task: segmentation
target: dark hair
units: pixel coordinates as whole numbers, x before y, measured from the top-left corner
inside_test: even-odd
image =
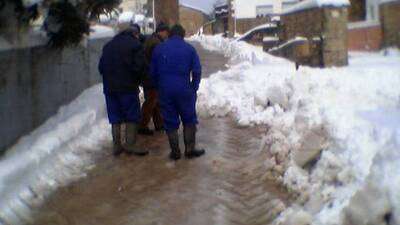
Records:
[[[169,25],[163,22],[161,22],[157,25],[156,32],[156,33],[164,31],[170,31],[170,27],[168,26]]]
[[[130,25],[132,26],[130,27],[135,27],[139,32],[140,33],[141,32],[141,28],[140,25],[136,24],[138,23],[134,23]]]
[[[127,28],[120,33],[124,34],[133,35],[131,34],[135,35],[139,35],[140,33],[140,32],[137,27],[133,26],[131,26]]]
[[[186,34],[186,32],[184,28],[179,24],[174,25],[171,29],[170,34],[170,36],[178,36],[184,38]]]

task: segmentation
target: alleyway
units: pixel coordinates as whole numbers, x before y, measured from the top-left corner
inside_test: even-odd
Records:
[[[258,149],[261,133],[265,131],[266,127],[246,128],[239,128],[228,118],[216,118],[210,119],[202,118],[199,128],[198,140],[199,146],[207,149],[207,155],[203,158],[191,161],[184,160],[174,163],[166,159],[169,151],[167,140],[164,134],[159,133],[152,137],[141,138],[139,145],[148,148],[151,152],[149,156],[142,158],[124,156],[117,158],[111,157],[111,149],[104,149],[104,153],[96,158],[97,166],[83,179],[59,190],[51,196],[43,207],[35,212],[35,224],[40,225],[140,225],[144,224],[165,225],[210,225],[243,224],[249,225],[264,224],[269,224],[282,209],[282,205],[287,204],[287,194],[275,184],[263,176],[265,172],[263,167],[264,157]],[[196,45],[202,59],[205,77],[223,68],[228,61],[223,56],[207,51]]]

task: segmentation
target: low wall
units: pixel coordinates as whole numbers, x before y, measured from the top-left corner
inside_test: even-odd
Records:
[[[18,138],[28,133],[40,125],[51,116],[55,114],[61,105],[68,103],[79,95],[82,91],[95,84],[101,81],[97,66],[102,47],[108,39],[94,39],[89,41],[87,47],[81,47],[69,48],[62,50],[52,50],[42,45],[31,47],[15,49],[0,50],[0,123],[2,127],[0,130],[0,153],[5,151],[5,149],[17,141]]]
[[[358,25],[354,23],[353,24],[349,24],[348,35],[348,46],[349,50],[356,51],[379,51],[382,45],[382,34],[381,25],[379,24],[373,24],[365,26],[363,26],[363,24]]]
[[[331,66],[343,66],[348,64],[348,50],[347,19],[348,15],[346,7],[326,7],[322,8],[311,8],[282,15],[281,20],[283,28],[280,34],[280,40],[284,43],[294,39],[297,37],[303,37],[309,40],[310,43],[314,43],[316,39],[321,42],[321,44],[315,45],[310,45],[312,49],[309,51],[312,53],[310,61],[312,66],[330,67]]]
[[[380,18],[382,27],[383,37],[383,43],[385,47],[396,46],[400,48],[400,0],[396,0],[392,1],[389,1],[381,3],[380,8]]]

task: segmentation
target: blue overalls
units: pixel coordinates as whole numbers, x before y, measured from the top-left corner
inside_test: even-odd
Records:
[[[129,33],[120,33],[104,46],[99,65],[99,70],[103,78],[103,83],[109,121],[111,124],[130,123],[139,123],[141,118],[139,94],[138,86],[141,81],[144,72],[145,66],[143,47],[139,40]]]
[[[164,120],[164,125],[167,132],[178,129],[180,125],[180,120],[185,125],[197,124],[198,122],[196,111],[197,90],[198,90],[201,78],[201,64],[197,52],[191,45],[187,43],[180,36],[173,36],[163,43],[157,46],[153,53],[150,69],[151,78],[158,90],[161,110]]]

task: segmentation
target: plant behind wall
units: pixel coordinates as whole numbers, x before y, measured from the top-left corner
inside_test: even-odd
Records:
[[[0,34],[9,24],[11,20],[15,21],[17,25],[16,29],[13,29],[13,32],[26,32],[33,21],[37,20],[41,14],[44,18],[43,27],[46,32],[49,39],[48,43],[51,47],[60,48],[78,44],[84,37],[84,35],[89,33],[89,24],[91,20],[98,19],[101,14],[110,14],[118,7],[122,0],[37,0],[33,1],[25,0],[0,0]]]

